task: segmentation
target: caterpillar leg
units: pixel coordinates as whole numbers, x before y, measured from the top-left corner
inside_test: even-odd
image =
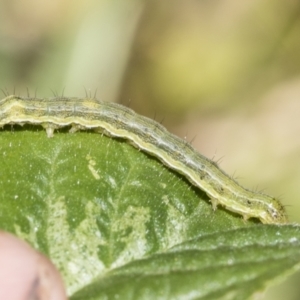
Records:
[[[54,135],[54,130],[60,128],[60,127],[61,126],[50,123],[43,123],[41,124],[42,126],[46,131],[47,136],[48,138],[52,138]]]
[[[217,199],[213,198],[211,198],[210,201],[212,205],[213,210],[216,211],[217,207],[219,203]]]

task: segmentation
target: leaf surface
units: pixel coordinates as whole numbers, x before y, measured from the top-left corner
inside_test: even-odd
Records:
[[[50,257],[62,273],[71,299],[247,299],[276,279],[284,278],[285,274],[298,269],[300,260],[299,227],[294,225],[262,225],[256,220],[244,222],[241,217],[221,208],[214,212],[208,198],[204,192],[194,187],[182,176],[171,170],[154,158],[136,149],[121,139],[114,139],[91,132],[80,132],[72,135],[62,130],[51,139],[47,138],[45,132],[36,127],[28,126],[23,130],[6,128],[0,135],[0,173],[1,207],[0,214],[1,228],[14,233]]]

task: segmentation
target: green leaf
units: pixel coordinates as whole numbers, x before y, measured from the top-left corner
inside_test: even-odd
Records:
[[[245,228],[227,230],[193,239],[161,253],[152,255],[145,258],[127,264],[106,274],[75,295],[72,299],[191,299],[245,299],[258,290],[264,288],[266,284],[275,277],[279,277],[299,262],[299,240],[295,238],[292,227],[288,226],[278,229],[278,226],[267,226],[259,225],[251,229]],[[299,227],[297,231],[299,238]]]
[[[256,220],[244,222],[240,216],[223,209],[214,212],[205,193],[191,185],[185,178],[169,169],[154,158],[134,148],[123,140],[110,138],[91,132],[80,132],[72,135],[62,130],[50,140],[40,128],[27,126],[23,130],[6,128],[0,135],[0,177],[1,203],[0,216],[1,228],[14,233],[50,257],[62,273],[71,299],[242,299],[246,299],[275,280],[282,279],[289,273],[299,268],[300,256],[300,231],[298,226],[290,225],[282,226],[262,225]]]

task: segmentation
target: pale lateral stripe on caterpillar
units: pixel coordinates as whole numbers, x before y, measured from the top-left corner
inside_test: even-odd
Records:
[[[41,99],[37,98],[25,98],[12,95],[0,100],[0,127],[9,124],[40,124],[45,128],[48,137],[52,137],[55,129],[66,126],[71,125],[70,133],[83,129],[95,129],[109,136],[124,138],[136,147],[156,157],[167,166],[183,175],[194,185],[201,189],[210,197],[214,210],[219,204],[229,210],[242,215],[244,219],[253,218],[259,218],[262,223],[284,223],[288,222],[284,207],[278,200],[270,196],[245,189],[223,171],[212,161],[200,154],[187,143],[169,132],[162,126],[153,120],[139,115],[130,109],[118,104],[103,102],[95,99],[85,98],[62,98],[58,97]]]

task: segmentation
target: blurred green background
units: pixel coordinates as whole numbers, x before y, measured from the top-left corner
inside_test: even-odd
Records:
[[[286,206],[291,222],[300,222],[300,133],[300,3],[295,0],[246,0],[242,1],[184,0],[161,1],[123,0],[88,0],[84,1],[64,0],[0,0],[0,87],[10,94],[14,93],[25,96],[29,93],[41,97],[53,96],[53,92],[64,96],[83,96],[97,92],[97,97],[102,100],[118,102],[129,106],[138,112],[161,121],[172,132],[193,142],[194,146],[203,154],[217,160],[222,158],[220,164],[223,169],[237,177],[241,184],[250,188],[264,189],[267,193],[279,196]],[[268,291],[262,299],[300,299],[300,274],[296,274],[286,282]]]

